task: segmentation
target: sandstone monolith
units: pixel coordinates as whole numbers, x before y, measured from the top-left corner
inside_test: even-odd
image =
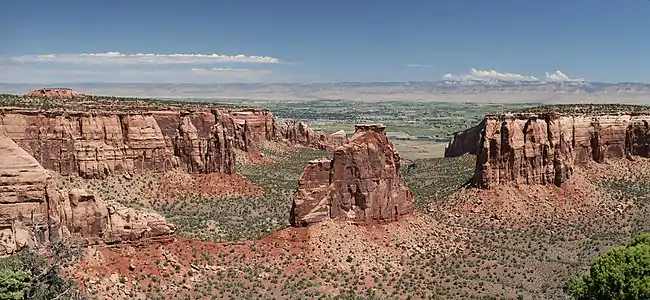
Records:
[[[332,159],[321,159],[310,161],[302,173],[291,212],[291,223],[296,226],[303,226],[329,219],[345,220],[361,223],[394,221],[400,216],[410,213],[414,210],[414,200],[412,192],[406,187],[399,175],[400,157],[393,145],[388,139],[383,125],[373,124],[369,125],[356,125],[354,134],[347,143],[335,150]]]

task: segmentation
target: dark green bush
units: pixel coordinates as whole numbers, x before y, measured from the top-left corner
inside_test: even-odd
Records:
[[[604,299],[620,300],[633,299],[650,299],[650,234],[642,234],[635,237],[628,245],[615,248],[593,261],[588,275],[583,275],[571,281],[569,286],[572,296],[579,300]]]
[[[51,257],[47,260],[39,253],[27,250],[22,251],[6,258],[0,259],[0,300],[16,300],[20,299],[41,300],[56,299],[75,300],[86,299],[84,295],[77,290],[73,282],[64,278],[61,274],[61,268],[65,266],[78,261],[81,257],[81,250],[69,247],[63,244],[55,244],[50,250]]]

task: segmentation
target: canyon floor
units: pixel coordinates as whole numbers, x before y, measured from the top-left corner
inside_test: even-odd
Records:
[[[334,222],[316,224],[306,228],[286,228],[291,201],[301,169],[309,159],[326,156],[325,152],[301,148],[266,148],[256,160],[239,162],[239,175],[219,176],[164,174],[142,174],[127,179],[118,175],[103,181],[59,178],[58,184],[92,188],[127,205],[158,211],[179,228],[179,241],[168,244],[87,248],[84,262],[67,270],[85,291],[101,299],[283,299],[405,299],[561,299],[566,296],[563,289],[568,279],[587,270],[588,260],[623,242],[636,233],[650,230],[650,159],[621,160],[603,164],[591,164],[581,169],[563,187],[535,186],[527,187],[505,186],[495,190],[481,190],[464,187],[474,171],[474,157],[419,159],[401,167],[402,176],[415,195],[417,212],[390,224],[366,227]]]

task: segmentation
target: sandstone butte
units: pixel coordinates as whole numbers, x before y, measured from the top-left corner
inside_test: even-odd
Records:
[[[538,113],[488,115],[477,127],[459,134],[450,144],[448,157],[471,153],[477,153],[476,168],[473,181],[476,186],[483,188],[492,188],[502,184],[553,184],[559,186],[571,177],[575,167],[591,162],[601,163],[611,159],[634,159],[635,156],[650,157],[650,114],[621,111],[615,114],[609,113],[579,114],[571,115],[554,112]]]
[[[241,110],[207,109],[190,110],[153,108],[142,111],[114,110],[43,110],[16,108],[0,108],[0,136],[7,136],[39,161],[44,168],[58,172],[63,175],[77,174],[85,178],[102,178],[114,173],[130,173],[142,170],[163,171],[179,168],[191,173],[235,172],[235,148],[247,152],[256,149],[261,142],[268,141],[310,147],[324,150],[333,148],[344,143],[345,136],[318,133],[301,122],[277,120],[269,111],[250,109]]]
[[[361,224],[365,223],[395,221],[399,216],[411,213],[414,209],[414,198],[412,193],[405,185],[399,176],[400,157],[393,145],[388,139],[383,125],[356,125],[354,134],[346,144],[336,149],[331,160],[326,158],[310,161],[302,173],[291,210],[290,221],[294,226],[306,226],[310,224],[331,219],[345,220]]]
[[[127,208],[117,203],[107,203],[87,190],[57,190],[51,175],[30,155],[9,138],[0,136],[0,256],[10,254],[27,246],[34,246],[59,241],[76,241],[83,245],[98,244],[112,244],[126,242],[139,242],[171,240],[175,231],[174,226],[166,223],[162,217],[155,213]]]
[[[37,89],[29,91],[25,96],[32,97],[40,97],[61,98],[72,98],[81,96],[81,94],[69,88],[43,88],[41,89]]]

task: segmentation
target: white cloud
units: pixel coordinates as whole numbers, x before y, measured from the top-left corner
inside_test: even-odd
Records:
[[[540,81],[537,77],[529,75],[525,75],[514,73],[504,73],[493,70],[485,70],[472,68],[468,74],[455,75],[451,74],[445,74],[442,78],[442,80],[452,80],[456,81],[463,80],[475,80],[480,81],[497,79],[501,80],[518,81]],[[583,78],[574,78],[567,75],[559,70],[552,73],[545,72],[544,80],[548,82],[583,82],[587,80]]]
[[[252,73],[266,73],[270,72],[268,70],[256,69],[234,68],[213,68],[209,69],[203,68],[192,68],[191,71],[198,73]]]
[[[524,81],[535,81],[539,80],[536,77],[532,76],[523,75],[514,73],[501,73],[494,70],[479,70],[472,68],[470,74],[472,76],[476,78],[491,79],[515,80]]]
[[[403,66],[407,67],[424,68],[428,68],[432,67],[431,65],[417,64],[412,64],[408,63],[410,64],[406,64]]]
[[[447,74],[443,76],[443,80],[477,80],[481,81],[486,80],[494,80],[496,79],[501,80],[524,81],[538,81],[537,77],[513,73],[504,73],[493,70],[484,70],[472,68],[468,74],[458,75]]]
[[[218,63],[282,63],[281,59],[267,56],[252,56],[240,54],[236,55],[206,54],[166,54],[144,53],[134,53],[134,54],[115,52],[107,52],[103,53],[86,53],[58,54],[28,55],[12,57],[11,60],[15,62],[25,63],[44,62],[55,62],[81,64],[140,64],[147,65],[170,64],[195,64]]]
[[[547,81],[552,82],[582,82],[587,81],[583,78],[572,78],[568,76],[559,70],[555,71],[557,72],[551,73],[546,72],[546,76],[545,77]]]
[[[441,78],[444,80],[448,80],[457,81],[462,79],[458,76],[457,76],[450,74],[446,74]]]

